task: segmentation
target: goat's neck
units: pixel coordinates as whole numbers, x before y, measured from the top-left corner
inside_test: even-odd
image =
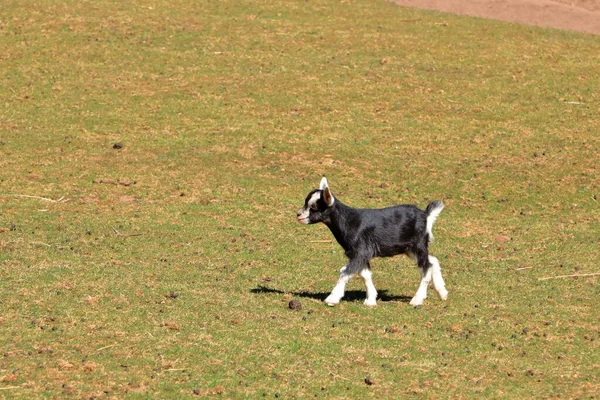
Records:
[[[354,229],[351,228],[358,222],[359,217],[354,208],[345,205],[336,199],[331,213],[328,219],[324,222],[329,228],[339,244],[348,252],[351,248],[350,243],[353,236]]]

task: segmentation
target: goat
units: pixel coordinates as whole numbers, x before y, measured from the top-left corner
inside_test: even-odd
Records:
[[[297,213],[297,221],[302,224],[324,223],[331,231],[338,243],[342,246],[349,261],[340,271],[339,280],[325,301],[328,306],[336,306],[344,295],[346,285],[351,278],[357,275],[363,279],[366,287],[366,298],[364,305],[376,306],[377,292],[372,280],[370,260],[375,257],[389,257],[401,254],[405,254],[416,262],[421,274],[420,286],[409,304],[420,307],[427,296],[427,289],[431,281],[441,300],[446,300],[448,295],[438,259],[428,253],[428,245],[433,239],[432,228],[436,219],[444,207],[442,201],[432,201],[424,211],[413,205],[400,205],[379,209],[358,209],[347,206],[333,196],[328,184],[327,179],[323,176],[319,189],[312,190],[307,196],[303,206]]]

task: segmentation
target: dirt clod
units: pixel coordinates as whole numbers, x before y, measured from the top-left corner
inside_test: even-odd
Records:
[[[302,305],[300,301],[296,300],[291,300],[288,304],[289,309],[296,311],[298,311],[302,310]]]

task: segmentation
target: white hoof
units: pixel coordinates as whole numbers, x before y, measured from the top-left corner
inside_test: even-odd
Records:
[[[332,307],[340,303],[340,298],[334,297],[333,298],[330,294],[324,301],[327,305]]]
[[[438,294],[441,300],[446,301],[448,297],[448,291],[445,289],[443,289],[439,291]]]
[[[367,299],[364,301],[364,305],[369,306],[375,306],[377,305],[376,300],[373,300]]]
[[[420,298],[417,298],[416,296],[414,297],[413,297],[409,304],[416,307],[417,306],[421,306],[423,303],[424,299]]]

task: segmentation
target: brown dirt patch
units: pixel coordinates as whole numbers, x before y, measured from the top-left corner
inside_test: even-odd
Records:
[[[479,17],[536,26],[541,26],[596,34],[600,34],[600,0],[468,0],[392,0],[393,2],[403,6],[441,11],[455,14]]]

